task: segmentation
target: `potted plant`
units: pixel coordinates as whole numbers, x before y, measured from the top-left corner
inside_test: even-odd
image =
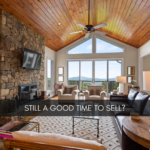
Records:
[[[137,81],[136,80],[132,80],[131,83],[132,87],[137,87]]]

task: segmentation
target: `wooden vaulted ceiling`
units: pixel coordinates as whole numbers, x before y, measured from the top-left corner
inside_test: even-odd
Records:
[[[0,9],[2,9],[13,15],[21,21],[40,34],[45,38],[46,46],[56,51],[59,50],[67,45],[84,36],[86,34],[84,33],[73,34],[71,35],[68,33],[82,30],[84,29],[75,24],[77,23],[81,23],[84,25],[88,25],[88,0],[43,0],[42,2],[38,2],[38,0],[0,0]],[[138,48],[146,43],[150,38],[150,0],[91,0],[90,18],[90,22],[93,26],[97,25],[101,23],[107,23],[107,26],[98,30],[101,31],[107,32],[107,36],[111,37],[128,44]],[[57,23],[61,23],[60,27]]]

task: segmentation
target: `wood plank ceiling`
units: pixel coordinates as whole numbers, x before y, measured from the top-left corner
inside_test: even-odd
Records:
[[[59,50],[67,45],[84,36],[86,34],[84,33],[73,34],[71,35],[68,33],[82,30],[84,29],[75,24],[77,23],[81,23],[84,25],[88,25],[88,0],[43,0],[41,3],[36,0],[0,0],[0,9],[2,9],[13,15],[28,26],[43,36],[46,40],[46,46],[56,51]],[[128,44],[138,48],[146,43],[150,38],[150,0],[91,0],[90,20],[90,24],[94,26],[103,23],[107,23],[107,26],[98,30],[101,31],[107,32],[107,36],[111,37]],[[57,23],[61,23],[60,27]]]

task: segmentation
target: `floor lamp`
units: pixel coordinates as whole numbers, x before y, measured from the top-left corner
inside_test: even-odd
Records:
[[[119,84],[119,94],[123,94],[124,92],[124,83],[126,83],[126,76],[117,76],[116,78],[116,82],[120,83]]]

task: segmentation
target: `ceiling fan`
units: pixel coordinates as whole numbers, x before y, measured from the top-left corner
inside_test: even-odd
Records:
[[[78,23],[76,24],[83,28],[85,29],[81,31],[78,31],[70,33],[70,34],[74,34],[87,31],[85,35],[85,38],[89,38],[91,32],[93,32],[97,29],[103,27],[107,25],[106,23],[103,23],[93,27],[94,26],[89,24],[90,20],[90,0],[88,0],[88,8],[89,6],[88,11],[88,25],[85,25],[85,26],[80,23]]]

